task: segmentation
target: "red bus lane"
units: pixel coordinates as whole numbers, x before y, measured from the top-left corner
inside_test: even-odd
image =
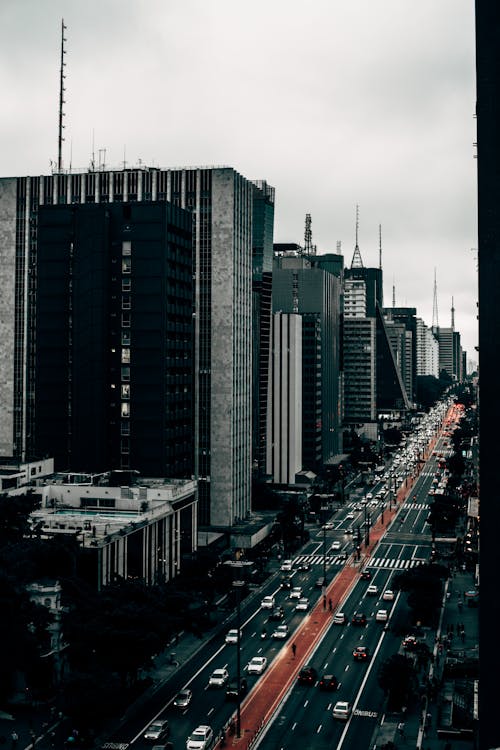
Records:
[[[251,692],[241,706],[240,737],[228,733],[224,739],[218,746],[229,743],[245,750],[255,742],[261,731],[271,719],[294,682],[300,670],[307,662],[314,648],[331,624],[333,615],[340,603],[344,601],[359,578],[360,569],[365,565],[396,514],[400,504],[407,495],[411,485],[398,493],[399,502],[395,508],[385,510],[385,525],[378,519],[370,530],[370,542],[363,552],[361,560],[356,562],[352,555],[344,568],[338,572],[326,590],[326,598],[332,600],[332,610],[324,610],[322,594],[315,606],[293,634],[267,670],[260,678]],[[292,651],[292,643],[296,644],[296,653],[294,658]],[[236,722],[236,714],[232,718],[233,726]]]

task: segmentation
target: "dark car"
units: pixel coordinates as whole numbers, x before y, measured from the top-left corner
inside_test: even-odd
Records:
[[[317,672],[315,668],[309,665],[301,669],[298,675],[298,683],[304,685],[311,685],[315,683],[317,678]]]
[[[361,572],[360,578],[363,580],[371,580],[372,576],[371,572],[369,570],[365,570]]]
[[[364,626],[367,624],[367,620],[365,614],[361,613],[355,613],[351,621],[353,625]]]
[[[416,637],[412,635],[409,635],[404,638],[402,642],[402,645],[405,650],[412,651],[418,648],[419,643],[420,643]]]
[[[225,695],[226,700],[238,700],[238,697],[243,697],[247,692],[248,688],[246,679],[242,678],[240,681],[240,685],[239,696],[238,693],[238,684],[236,680],[228,684]]]
[[[353,656],[355,660],[360,661],[367,661],[370,655],[368,647],[361,646],[357,646],[353,652]]]
[[[291,577],[289,576],[283,576],[281,579],[281,588],[286,589],[290,589],[292,586],[293,582]]]
[[[338,686],[338,682],[337,678],[333,675],[329,674],[324,674],[321,678],[318,684],[319,689],[327,691],[333,690],[337,690]]]
[[[272,611],[269,616],[269,620],[274,621],[278,621],[284,618],[284,612],[283,608],[280,606],[272,610]]]
[[[310,569],[310,563],[305,561],[302,561],[298,566],[298,570],[303,571],[309,571]]]

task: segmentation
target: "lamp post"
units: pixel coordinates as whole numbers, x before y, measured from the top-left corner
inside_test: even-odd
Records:
[[[240,641],[241,619],[241,588],[245,585],[244,581],[239,580],[237,581],[233,581],[233,585],[236,589],[237,593],[237,660],[236,668],[237,676],[237,712],[236,735],[239,739],[241,736],[241,697],[240,693],[241,685],[241,660]]]
[[[365,519],[364,523],[365,527],[365,547],[368,547],[370,542],[369,534],[370,524],[370,517],[368,513],[367,506],[365,506],[364,511],[364,515]]]

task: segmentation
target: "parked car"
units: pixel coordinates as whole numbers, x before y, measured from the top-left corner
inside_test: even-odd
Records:
[[[229,674],[226,668],[220,668],[213,671],[209,679],[208,686],[211,687],[224,687],[229,678]]]
[[[179,691],[174,699],[173,704],[176,708],[181,708],[183,709],[188,707],[191,702],[192,698],[192,691],[186,688]]]
[[[337,701],[334,707],[332,712],[333,718],[342,720],[347,721],[351,713],[351,706],[349,702],[343,701]]]
[[[317,672],[315,668],[309,665],[307,665],[301,669],[298,675],[297,679],[299,684],[306,685],[310,685],[314,684],[317,678]]]
[[[208,750],[212,745],[214,736],[212,728],[207,725],[200,725],[187,737],[186,750]]]
[[[262,674],[265,669],[266,669],[267,665],[267,657],[256,656],[251,659],[247,666],[247,670],[249,674]]]
[[[169,725],[167,720],[155,720],[149,725],[144,734],[144,739],[149,740],[158,741],[167,738],[169,735]]]
[[[324,674],[319,681],[318,686],[320,690],[330,691],[331,690],[337,690],[338,686],[338,680],[334,675],[330,674]]]

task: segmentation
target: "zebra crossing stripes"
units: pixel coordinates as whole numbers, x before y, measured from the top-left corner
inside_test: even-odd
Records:
[[[367,567],[371,567],[393,569],[408,569],[422,564],[427,561],[419,558],[407,559],[384,558],[372,558],[367,563]],[[325,559],[323,555],[303,555],[297,557],[294,561],[295,565],[306,562],[312,565],[323,565],[324,560],[326,564],[335,564],[345,562],[342,555],[331,556],[327,555]]]

